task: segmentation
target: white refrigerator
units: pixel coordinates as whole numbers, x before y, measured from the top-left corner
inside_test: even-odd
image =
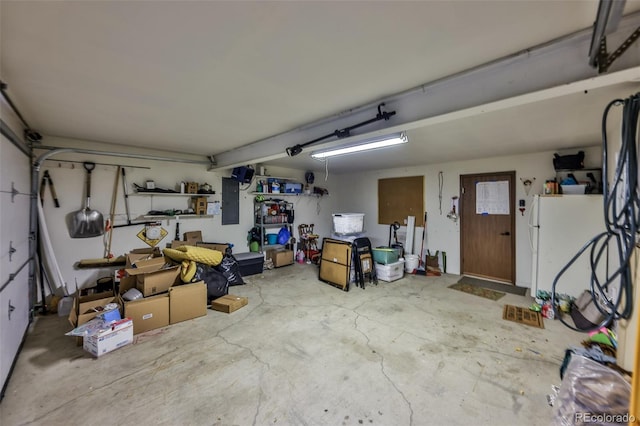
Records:
[[[529,223],[532,251],[533,255],[531,295],[535,297],[538,290],[551,291],[553,282],[558,273],[589,240],[605,230],[602,195],[576,195],[546,196],[534,195]],[[577,298],[584,290],[588,290],[591,273],[589,255],[591,249],[587,249],[583,254],[562,276],[557,283],[556,292],[560,294],[567,294]]]

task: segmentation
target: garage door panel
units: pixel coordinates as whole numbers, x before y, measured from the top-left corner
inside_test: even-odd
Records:
[[[28,257],[29,225],[29,215],[24,213],[29,211],[30,197],[26,195],[16,195],[11,203],[12,195],[4,192],[0,194],[0,206],[2,206],[0,212],[0,258],[2,258],[2,274],[4,277],[6,271],[16,272],[17,266],[10,266],[6,269],[6,265],[21,265]],[[10,257],[10,244],[15,251]]]
[[[25,266],[15,278],[0,293],[0,342],[3,342],[0,346],[0,384],[4,384],[12,365],[29,323],[28,271],[28,266]]]
[[[0,300],[0,388],[4,389],[13,363],[30,321],[31,300],[29,296],[29,226],[30,218],[31,158],[4,136],[0,134]]]
[[[3,255],[0,259],[0,264],[2,269],[0,275],[0,285],[3,285],[8,279],[10,274],[15,274],[18,270],[29,258],[29,242],[27,240],[20,242],[12,242],[11,245],[15,251],[11,256],[8,252],[9,248],[9,241],[3,241],[2,244]]]
[[[20,150],[3,136],[1,136],[2,142],[0,145],[0,170],[2,170],[2,178],[0,181],[0,191],[5,192],[12,192],[12,183],[14,188],[19,192],[25,194],[30,194],[30,159]]]

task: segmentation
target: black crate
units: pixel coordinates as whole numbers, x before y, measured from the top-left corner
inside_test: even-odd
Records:
[[[234,256],[238,262],[241,276],[245,277],[251,275],[259,274],[263,272],[264,258],[263,253],[253,252],[245,252],[243,253],[238,253],[234,254]]]

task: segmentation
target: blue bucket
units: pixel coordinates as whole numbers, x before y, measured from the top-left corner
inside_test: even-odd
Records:
[[[277,244],[277,239],[278,235],[276,234],[267,234],[267,240],[268,244],[272,245]]]

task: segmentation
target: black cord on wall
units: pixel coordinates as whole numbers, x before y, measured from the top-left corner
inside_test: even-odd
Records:
[[[629,319],[633,311],[633,287],[630,260],[636,245],[636,241],[640,220],[640,189],[638,185],[638,145],[637,133],[640,108],[640,92],[626,99],[615,99],[606,106],[602,120],[602,166],[605,231],[589,240],[556,276],[552,285],[552,305],[556,311],[556,317],[569,328],[578,331],[596,331],[618,319]],[[591,271],[590,290],[595,305],[604,318],[601,323],[589,329],[579,329],[568,323],[557,312],[555,296],[557,284],[561,277],[586,250],[589,250]],[[608,144],[606,130],[607,118],[612,107],[623,105],[621,132],[621,144],[610,188],[608,181]],[[611,289],[617,287],[617,294],[615,298],[611,296]],[[603,269],[604,273],[598,270]]]

